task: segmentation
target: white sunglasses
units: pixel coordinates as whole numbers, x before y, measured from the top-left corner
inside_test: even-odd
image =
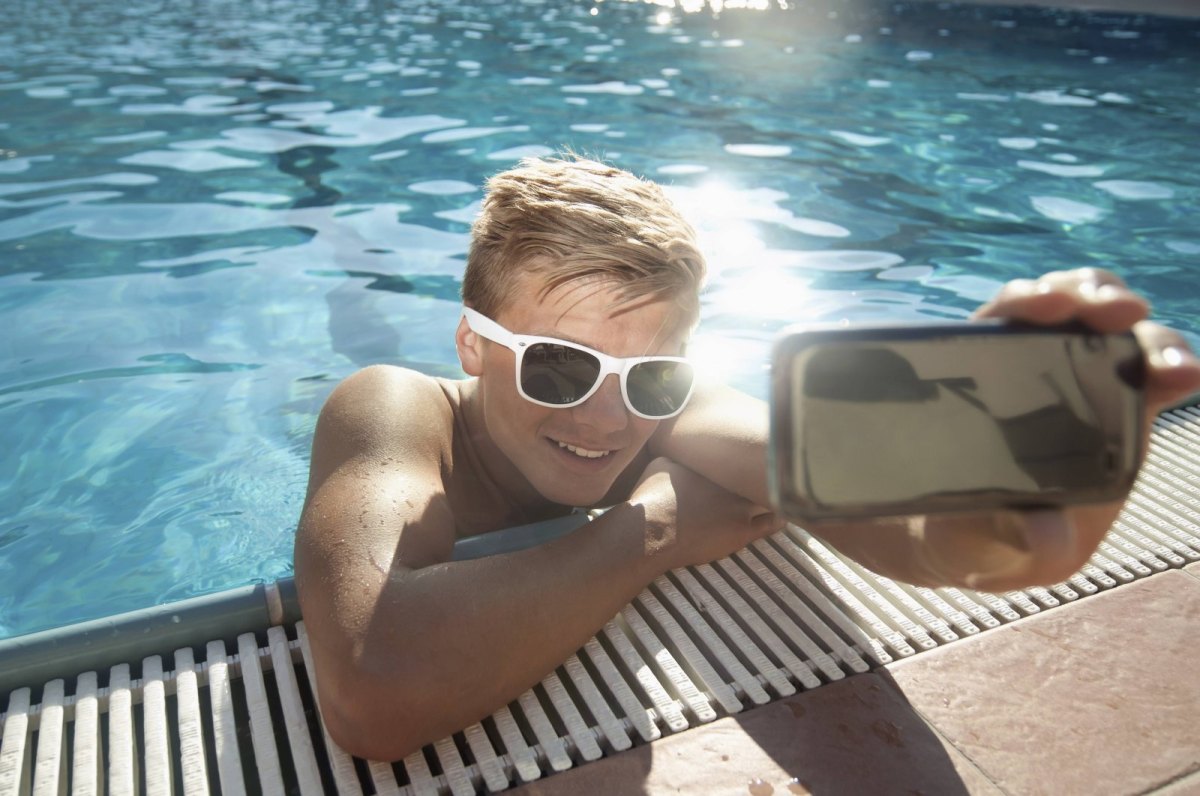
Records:
[[[520,396],[535,404],[553,408],[570,408],[583,403],[595,393],[609,374],[618,374],[624,401],[629,410],[641,418],[658,420],[673,417],[683,410],[692,393],[695,381],[693,365],[685,358],[665,356],[633,357],[614,357],[572,342],[554,338],[515,334],[473,309],[464,306],[463,316],[472,332],[514,351],[515,356],[516,382]]]

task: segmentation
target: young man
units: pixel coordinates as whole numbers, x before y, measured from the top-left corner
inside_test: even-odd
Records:
[[[584,643],[655,577],[673,568],[716,560],[782,527],[766,506],[766,406],[729,388],[691,384],[691,369],[680,359],[697,316],[704,265],[692,231],[655,185],[613,168],[583,160],[529,161],[492,179],[473,237],[462,291],[466,308],[455,337],[466,380],[440,380],[396,367],[376,366],[350,376],[330,394],[315,431],[309,488],[295,546],[297,583],[314,656],[322,715],[333,738],[352,755],[393,760],[482,718],[531,687]],[[810,527],[840,549],[881,574],[914,583],[1002,590],[1065,579],[1088,559],[1121,508],[1115,504],[1023,515],[1005,513]],[[1148,306],[1110,273],[1086,270],[1011,283],[977,314],[1045,324],[1078,319],[1103,332],[1135,329],[1147,353],[1150,413],[1200,387],[1200,366],[1177,334],[1144,321]],[[450,561],[456,539],[561,515],[590,505],[613,507],[579,530],[536,548],[474,560]]]

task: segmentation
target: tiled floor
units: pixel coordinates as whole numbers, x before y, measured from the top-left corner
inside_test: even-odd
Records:
[[[1169,571],[813,691],[806,692],[523,787],[521,794],[744,794],[748,796],[881,793],[966,794],[1200,794],[1200,563]]]

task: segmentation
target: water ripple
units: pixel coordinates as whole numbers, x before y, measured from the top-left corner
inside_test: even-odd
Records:
[[[1200,125],[1195,23],[1038,9],[876,2],[838,5],[766,3],[768,10],[616,3],[397,2],[380,7],[311,0],[270,5],[11,0],[0,44],[0,311],[10,332],[0,342],[0,518],[0,635],[287,573],[315,415],[332,385],[359,366],[387,361],[450,377],[460,375],[453,340],[463,262],[485,179],[518,159],[571,147],[660,179],[697,228],[712,267],[695,351],[736,384],[761,395],[771,335],[795,320],[888,322],[964,317],[1008,279],[1081,264],[1113,269],[1154,299],[1156,316],[1200,343],[1196,285],[1200,170],[1193,132]]]

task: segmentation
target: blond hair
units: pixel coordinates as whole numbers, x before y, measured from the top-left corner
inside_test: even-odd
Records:
[[[570,155],[562,158],[530,159],[489,179],[480,215],[474,223],[462,289],[463,303],[492,318],[512,299],[517,275],[535,274],[545,279],[539,299],[559,288],[589,283],[615,287],[624,301],[649,298],[673,301],[688,323],[695,323],[699,313],[699,293],[706,270],[693,230],[657,184],[599,162]]]

